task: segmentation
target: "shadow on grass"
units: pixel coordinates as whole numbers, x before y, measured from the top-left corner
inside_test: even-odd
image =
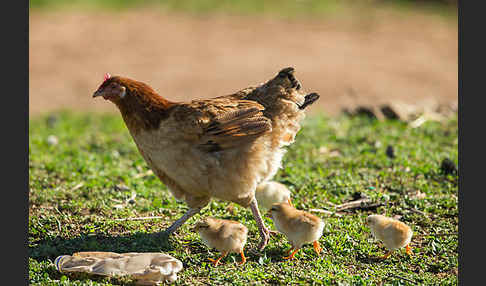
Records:
[[[363,263],[370,264],[374,264],[386,261],[387,260],[382,259],[382,257],[376,256],[372,256],[364,254],[359,254],[356,258],[358,261]]]
[[[29,247],[29,257],[38,261],[49,260],[54,261],[57,256],[64,255],[71,255],[76,252],[87,251],[103,251],[120,253],[133,252],[168,252],[176,249],[175,245],[179,245],[184,242],[185,247],[189,247],[192,254],[209,253],[209,249],[200,242],[191,242],[187,244],[176,234],[167,237],[164,232],[148,233],[139,233],[125,235],[111,236],[107,234],[83,234],[74,238],[55,237],[42,240],[38,242],[36,246]],[[285,253],[280,249],[269,246],[263,252],[253,251],[257,244],[253,245],[248,243],[245,248],[245,254],[248,259],[256,261],[263,255],[275,261],[281,261]],[[183,263],[191,264],[191,260]],[[216,250],[214,253],[220,254]]]
[[[169,238],[162,232],[159,233],[137,233],[119,236],[112,236],[104,234],[83,234],[77,237],[68,239],[60,237],[55,237],[42,240],[35,246],[29,248],[29,257],[38,260],[44,260],[49,259],[53,261],[58,255],[70,255],[76,252],[85,251],[107,251],[120,253],[131,252],[166,252],[174,249],[171,242],[178,239],[174,236]]]

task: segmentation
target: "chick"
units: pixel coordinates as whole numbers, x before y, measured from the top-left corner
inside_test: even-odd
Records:
[[[242,260],[239,264],[243,264],[246,262],[246,258],[244,254],[244,247],[246,243],[248,230],[245,226],[238,222],[230,220],[225,220],[208,217],[196,223],[193,229],[198,232],[205,245],[211,248],[215,248],[223,254],[216,260],[210,258],[209,260],[213,262],[213,266],[217,266],[222,258],[224,258],[227,254],[232,252],[236,253],[240,253]]]
[[[266,213],[272,206],[275,203],[287,202],[292,205],[290,197],[290,192],[285,185],[275,181],[267,181],[259,184],[256,189],[255,196],[256,199],[261,212]]]
[[[318,239],[323,235],[324,222],[319,217],[304,211],[295,209],[295,208],[287,203],[276,203],[278,204],[273,204],[270,210],[271,212],[273,221],[277,230],[285,235],[290,242],[292,247],[287,254],[292,253],[283,259],[293,259],[297,251],[306,243],[312,243],[317,254],[319,254],[322,249],[319,244]]]
[[[389,251],[381,259],[386,259],[391,255],[394,250],[401,248],[405,246],[407,255],[411,255],[411,250],[410,243],[413,233],[410,227],[404,223],[394,219],[381,215],[371,215],[366,218],[366,223],[370,228],[371,232],[376,239],[381,240]]]

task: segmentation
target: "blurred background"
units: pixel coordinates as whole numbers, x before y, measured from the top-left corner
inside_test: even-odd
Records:
[[[82,0],[31,0],[30,4],[29,43],[29,113],[30,117],[61,109],[118,112],[113,104],[91,98],[92,94],[101,83],[106,72],[146,82],[166,98],[177,101],[218,96],[235,92],[246,87],[259,84],[273,77],[282,67],[293,66],[304,90],[318,92],[321,96],[319,103],[312,106],[313,111],[334,115],[353,105],[374,105],[392,102],[402,102],[421,106],[443,104],[458,105],[458,45],[457,0],[396,0],[392,1],[366,0],[266,0],[168,0],[164,1]]]

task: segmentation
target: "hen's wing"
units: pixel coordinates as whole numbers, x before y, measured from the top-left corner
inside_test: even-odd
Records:
[[[204,129],[204,133],[201,137],[199,147],[202,149],[210,152],[215,151],[220,151],[224,149],[228,149],[251,141],[255,139],[266,132],[271,130],[271,121],[262,114],[258,108],[247,108],[223,113],[212,120],[210,124]]]
[[[186,134],[186,138],[190,138],[199,149],[208,152],[215,152],[233,148],[252,141],[267,132],[272,130],[271,120],[263,116],[262,110],[265,108],[256,102],[248,100],[240,100],[232,98],[225,98],[224,97],[206,100],[197,100],[190,103],[181,105],[177,110],[174,110],[174,118],[180,125],[180,129]]]

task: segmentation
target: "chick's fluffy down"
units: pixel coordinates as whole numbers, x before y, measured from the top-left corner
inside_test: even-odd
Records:
[[[247,240],[248,229],[240,223],[235,221],[212,218],[206,218],[199,225],[204,225],[204,227],[197,227],[202,240],[207,247],[214,248],[221,252],[233,252],[238,253],[242,252]]]

